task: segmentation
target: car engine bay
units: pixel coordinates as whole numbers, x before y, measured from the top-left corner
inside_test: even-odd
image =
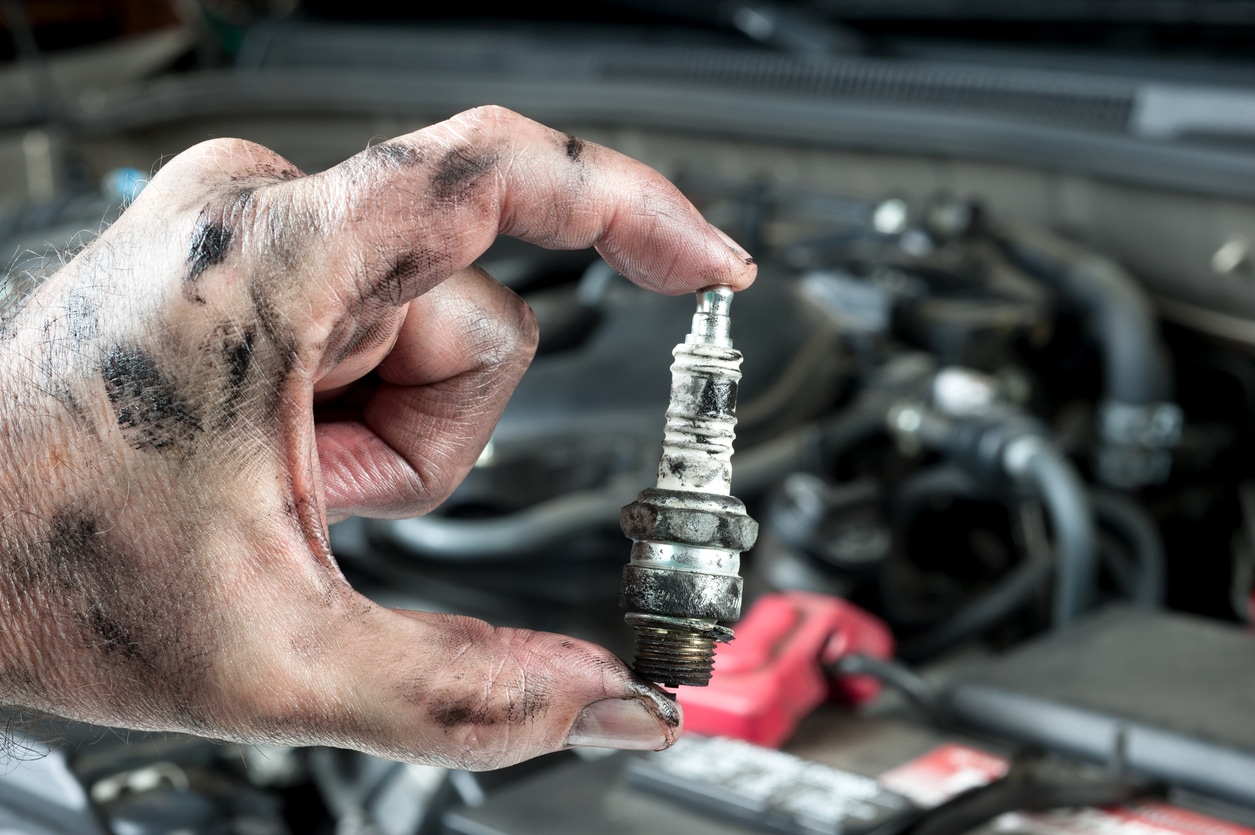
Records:
[[[747,668],[726,692],[754,698],[773,730],[728,731],[752,710],[679,688],[692,736],[659,755],[569,752],[488,774],[395,763],[348,751],[253,746],[95,728],[11,712],[0,796],[0,831],[40,833],[614,833],[1080,833],[1137,830],[1238,835],[1255,831],[1255,364],[1255,87],[1250,59],[1125,57],[1099,48],[997,48],[904,35],[885,47],[889,12],[837,4],[727,4],[727,24],[698,19],[717,4],[628,4],[632,20],[351,20],[311,3],[303,14],[258,14],[236,27],[218,2],[196,23],[35,58],[18,47],[0,79],[14,100],[0,119],[0,172],[0,226],[9,293],[70,251],[137,192],[154,163],[210,135],[251,138],[316,172],[375,142],[491,102],[650,163],[757,258],[760,277],[734,304],[731,338],[742,355],[732,490],[759,524],[758,542],[742,557],[746,618],[730,648]],[[629,658],[631,637],[617,602],[630,544],[620,529],[620,509],[655,481],[673,346],[687,333],[694,302],[640,291],[590,251],[556,252],[501,238],[479,263],[528,302],[540,323],[539,351],[475,467],[447,503],[425,517],[395,521],[351,519],[331,526],[332,549],[353,586],[386,606],[458,613],[594,640]],[[206,48],[205,19],[229,52]]]

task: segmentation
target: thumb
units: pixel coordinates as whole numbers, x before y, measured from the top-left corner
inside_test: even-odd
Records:
[[[477,770],[494,769],[565,748],[591,746],[638,750],[659,750],[670,746],[680,736],[681,709],[668,695],[640,679],[610,651],[590,643],[554,634],[494,627],[482,621],[465,617],[375,608],[369,621],[359,620],[339,651],[324,658],[336,670],[321,669],[322,684],[333,678],[341,720],[351,715],[348,745],[386,757]],[[335,744],[345,745],[343,724],[330,732]]]

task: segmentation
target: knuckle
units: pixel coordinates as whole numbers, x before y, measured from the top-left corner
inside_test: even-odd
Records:
[[[455,116],[454,120],[462,120],[480,122],[496,126],[515,121],[521,121],[524,117],[514,111],[499,105],[490,104],[473,108]]]
[[[288,180],[300,174],[294,165],[277,153],[255,142],[233,138],[217,138],[201,142],[175,156],[161,168],[154,180],[189,179],[212,185],[219,181],[236,182],[249,177],[259,182]]]
[[[391,507],[410,516],[423,516],[433,511],[452,493],[456,483],[452,475],[446,475],[434,467],[420,463],[412,465],[394,486]]]
[[[534,126],[536,123],[516,112],[500,105],[484,105],[461,112],[450,118],[448,124],[454,127],[465,127],[480,135],[486,142],[495,137],[516,135],[527,126]]]
[[[516,331],[517,347],[517,353],[528,362],[535,356],[539,342],[539,324],[533,309],[523,299],[518,298],[516,303],[518,312],[519,326]]]
[[[539,342],[539,325],[533,310],[522,298],[507,290],[508,296],[497,326],[487,330],[483,335],[481,348],[484,364],[497,367],[521,365],[525,367],[534,358]]]
[[[464,349],[472,369],[483,371],[507,370],[519,365],[526,365],[534,355],[539,336],[539,329],[534,313],[529,305],[511,291],[503,289],[500,298],[485,302],[476,301],[465,304],[456,315],[456,326],[462,334]]]

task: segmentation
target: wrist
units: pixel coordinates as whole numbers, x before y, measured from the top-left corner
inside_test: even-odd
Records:
[[[6,316],[0,339],[0,454],[0,632],[0,704],[57,710],[57,700],[48,696],[62,691],[64,653],[61,645],[72,643],[74,614],[63,601],[74,581],[64,560],[71,555],[57,545],[60,510],[85,493],[84,470],[99,466],[100,434],[83,404],[90,401],[78,393],[73,368],[64,358],[83,354],[82,345],[69,342],[60,317],[47,309],[40,293]]]

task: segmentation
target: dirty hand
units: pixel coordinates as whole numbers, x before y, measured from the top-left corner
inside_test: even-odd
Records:
[[[345,514],[398,518],[427,512],[445,498],[473,464],[534,349],[537,327],[526,305],[472,264],[499,233],[558,249],[595,246],[613,266],[642,286],[673,295],[719,282],[743,288],[754,279],[755,266],[655,172],[604,148],[564,136],[502,109],[485,108],[373,147],[323,174],[305,176],[276,154],[241,140],[208,141],[171,160],[121,218],[4,319],[0,335],[0,635],[0,702],[129,728],[182,730],[220,738],[350,747],[394,758],[475,768],[498,767],[573,744],[662,749],[679,733],[676,709],[604,648],[558,636],[491,627],[477,620],[382,609],[348,587],[327,546],[326,521]]]

